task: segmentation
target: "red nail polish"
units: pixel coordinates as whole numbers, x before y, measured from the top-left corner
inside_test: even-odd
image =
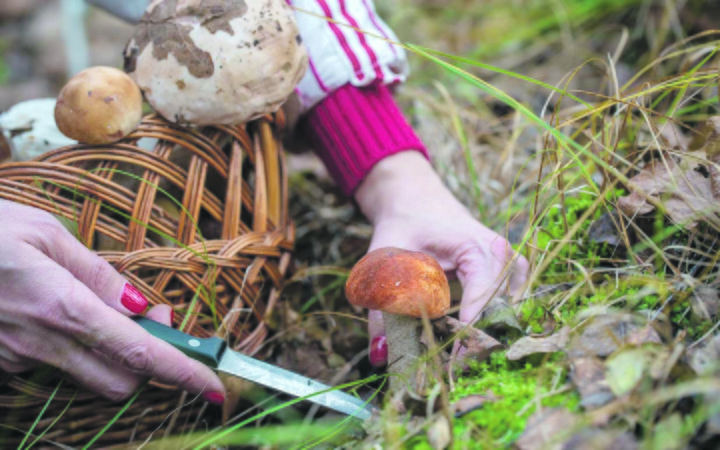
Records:
[[[174,317],[175,313],[173,309],[171,309],[170,312],[170,324],[172,325],[174,322]]]
[[[370,346],[369,357],[370,361],[373,366],[382,366],[387,363],[388,353],[387,341],[385,336],[378,336],[373,339]]]
[[[203,394],[203,397],[206,402],[211,403],[217,405],[221,405],[223,404],[225,400],[225,396],[221,393],[217,392],[207,392]]]
[[[123,306],[133,313],[139,314],[145,311],[148,306],[148,302],[144,295],[136,288],[129,283],[126,283],[121,299],[121,302]]]

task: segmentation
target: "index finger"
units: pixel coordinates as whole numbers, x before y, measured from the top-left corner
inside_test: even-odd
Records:
[[[71,305],[67,305],[70,320],[66,322],[77,340],[134,373],[152,378],[162,383],[178,387],[192,393],[198,394],[204,392],[216,399],[220,396],[224,398],[225,388],[213,370],[201,363],[190,358],[169,344],[153,336],[131,320],[105,304],[80,282],[75,280],[74,292],[75,296]]]

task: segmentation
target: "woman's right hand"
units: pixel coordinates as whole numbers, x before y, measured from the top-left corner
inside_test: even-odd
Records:
[[[221,381],[211,369],[185,355],[170,345],[152,336],[127,317],[142,313],[148,306],[147,300],[104,260],[86,248],[51,215],[37,209],[0,199],[0,363],[0,370],[18,374],[42,363],[57,367],[91,390],[114,401],[126,399],[134,393],[145,378],[151,377],[159,382],[179,387],[193,394],[202,394],[206,401],[218,404],[223,402],[225,389]],[[172,309],[167,305],[153,307],[145,316],[167,325],[171,323]]]

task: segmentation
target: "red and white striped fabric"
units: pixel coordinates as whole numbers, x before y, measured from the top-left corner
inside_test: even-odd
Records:
[[[374,84],[392,84],[405,81],[409,72],[406,54],[403,48],[389,42],[399,42],[393,32],[377,14],[372,0],[286,0],[294,8],[301,35],[308,50],[310,59],[310,68],[296,90],[304,109],[308,110],[338,89],[348,84],[358,87],[368,86]]]

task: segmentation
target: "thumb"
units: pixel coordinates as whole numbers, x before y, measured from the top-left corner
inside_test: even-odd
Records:
[[[79,281],[87,287],[106,304],[124,315],[134,315],[139,314],[146,310],[149,303],[143,294],[133,286],[106,261],[95,253],[84,246],[69,232],[62,227],[59,231],[52,234],[43,250],[55,262],[67,270]]]

